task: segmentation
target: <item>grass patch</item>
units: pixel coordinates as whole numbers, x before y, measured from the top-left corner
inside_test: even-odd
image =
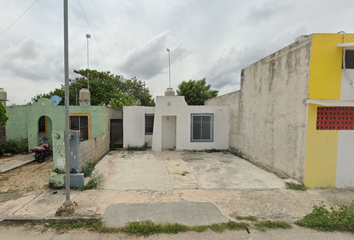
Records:
[[[245,217],[239,216],[234,217],[238,220],[246,220],[255,222],[259,220],[255,217],[253,216],[243,216]]]
[[[223,150],[215,149],[206,149],[204,150],[207,154],[208,153],[221,152]]]
[[[89,162],[85,164],[82,168],[81,172],[84,173],[84,177],[89,177],[91,176],[93,171],[96,164],[95,162]]]
[[[306,191],[307,189],[307,187],[303,184],[299,185],[295,185],[287,183],[284,184],[286,184],[286,188],[289,189],[293,190]]]
[[[354,232],[354,202],[349,205],[341,205],[330,207],[328,211],[326,206],[322,203],[318,206],[314,206],[312,212],[303,217],[301,220],[295,222],[296,225],[313,229],[324,231],[328,231],[343,230],[347,231]]]
[[[103,174],[94,175],[96,174],[94,174],[87,184],[84,186],[78,189],[78,191],[81,191],[93,189],[95,188],[96,189],[99,184],[103,181]]]
[[[194,231],[197,232],[203,232],[209,229],[215,232],[222,232],[227,229],[230,230],[239,230],[248,228],[250,226],[246,223],[239,223],[231,221],[224,223],[196,226],[191,227],[181,224],[176,223],[174,224],[169,223],[159,224],[155,224],[149,220],[142,222],[132,222],[127,225],[120,230],[127,233],[146,237],[155,234],[161,233],[172,234],[176,234],[180,232]]]
[[[132,146],[128,145],[128,148],[127,146],[126,150],[131,151],[146,151],[148,148],[147,143],[143,143],[145,144],[141,146]]]
[[[255,224],[255,226],[257,230],[265,232],[266,230],[266,228],[277,229],[275,228],[290,229],[293,227],[289,224],[284,222],[278,221],[272,221],[266,220],[268,221],[264,221],[258,222]]]

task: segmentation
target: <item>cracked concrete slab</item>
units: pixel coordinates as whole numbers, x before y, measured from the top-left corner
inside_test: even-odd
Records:
[[[216,223],[226,222],[229,220],[224,216],[223,216],[219,210],[214,204],[207,202],[166,202],[162,203],[153,203],[131,204],[113,204],[108,207],[103,215],[103,220],[107,227],[112,227],[116,228],[125,226],[130,222],[139,222],[149,220],[156,223],[163,223],[167,222],[184,224],[188,226],[205,225]]]

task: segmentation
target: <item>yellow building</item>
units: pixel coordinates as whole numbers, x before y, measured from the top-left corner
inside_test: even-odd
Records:
[[[285,178],[294,178],[310,187],[354,187],[354,89],[353,85],[354,75],[354,34],[335,33],[333,34],[312,34],[299,37],[295,42],[252,64],[243,69],[241,73],[241,90],[211,99],[205,102],[206,105],[221,105],[226,104],[230,106],[230,123],[229,146],[230,151]]]
[[[305,184],[311,187],[341,187],[354,186],[354,91],[353,87],[354,73],[354,34],[313,34],[309,77],[307,132],[306,137]]]

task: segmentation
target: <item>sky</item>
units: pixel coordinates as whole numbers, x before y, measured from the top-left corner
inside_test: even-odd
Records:
[[[205,79],[212,89],[219,90],[219,96],[240,89],[240,73],[241,69],[294,42],[297,37],[314,33],[335,33],[342,31],[354,33],[354,0],[170,0],[69,0],[69,78],[79,77],[73,69],[87,69],[87,43],[86,34],[91,34],[89,41],[89,68],[104,71],[130,78],[136,77],[145,83],[153,96],[162,95],[169,86],[169,77],[168,70],[169,56],[166,48],[170,48],[171,58],[171,87],[176,90],[181,81]],[[4,88],[8,96],[7,106],[15,103],[19,105],[26,104],[37,94],[46,93],[64,84],[64,49],[63,0],[0,0],[0,87]],[[32,7],[26,11],[34,3]]]

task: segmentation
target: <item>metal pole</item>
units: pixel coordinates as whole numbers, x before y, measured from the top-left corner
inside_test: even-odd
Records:
[[[89,90],[89,38],[91,38],[91,35],[90,34],[86,34],[87,42],[87,72],[88,88],[88,92]]]
[[[167,50],[169,53],[169,88],[171,88],[171,76],[170,63],[170,50],[168,47]]]
[[[87,38],[87,71],[88,85],[88,92],[89,90],[89,38]]]
[[[69,139],[69,80],[68,82],[69,76],[69,60],[68,55],[69,57],[68,50],[68,0],[64,0],[64,61],[65,83],[65,156],[66,168],[65,172],[66,182],[66,201],[64,202],[64,206],[71,206],[72,204],[71,200],[70,199],[70,172]]]

